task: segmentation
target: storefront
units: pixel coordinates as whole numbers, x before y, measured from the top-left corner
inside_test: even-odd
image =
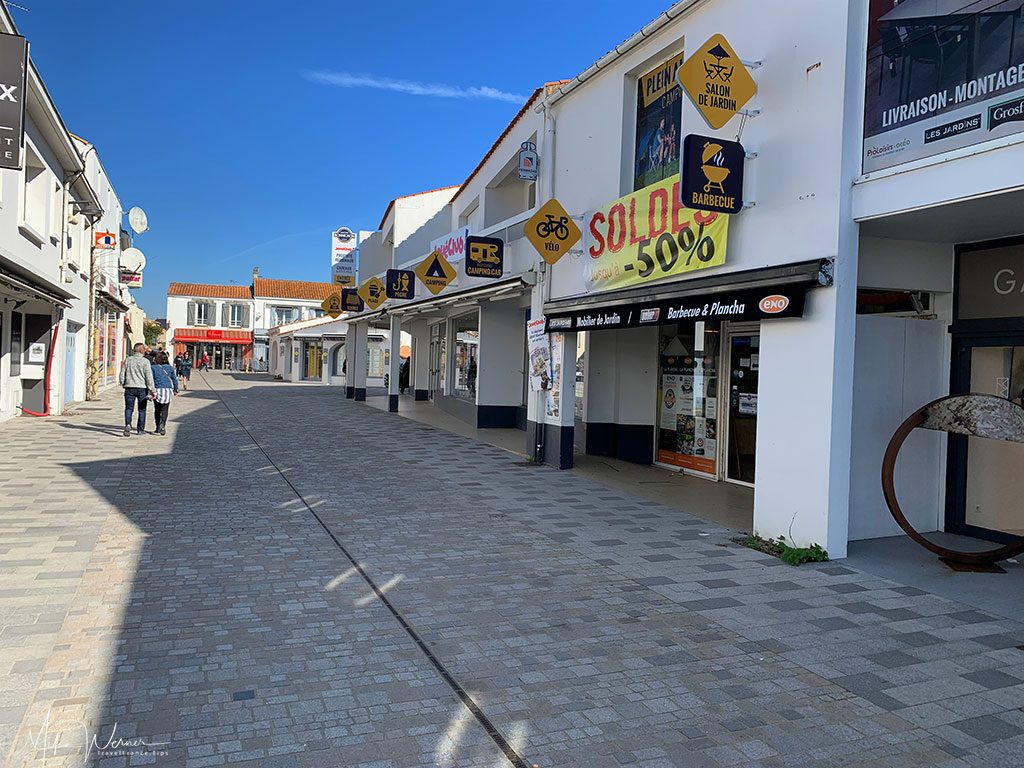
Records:
[[[98,291],[94,308],[92,350],[93,369],[91,373],[96,392],[100,392],[107,388],[117,384],[120,367],[127,355],[128,337],[125,326],[125,320],[128,307],[117,299],[109,292]]]
[[[610,456],[638,463],[648,463],[713,479],[751,485],[755,482],[761,323],[803,317],[807,289],[821,283],[821,262],[808,262],[780,268],[735,273],[671,284],[551,302],[545,306],[546,328],[550,333],[587,333],[585,345],[576,340],[577,355],[572,392],[576,400],[576,418],[585,432],[585,441],[576,440],[577,450],[594,455]],[[604,421],[600,404],[625,395],[619,414],[636,413],[636,417]],[[558,375],[568,375],[564,363]]]
[[[197,367],[204,355],[208,356],[210,369],[243,371],[251,364],[253,346],[252,333],[248,331],[185,327],[176,329],[174,339],[174,355],[188,354]]]

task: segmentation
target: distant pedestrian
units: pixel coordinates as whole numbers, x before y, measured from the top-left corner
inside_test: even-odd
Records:
[[[170,402],[179,389],[179,382],[173,367],[169,363],[166,353],[161,352],[157,354],[156,358],[152,365],[152,373],[155,386],[155,394],[154,398],[155,408],[155,425],[154,434],[166,435],[166,423]]]
[[[119,373],[119,383],[124,389],[125,411],[123,436],[128,437],[131,433],[131,426],[136,404],[138,409],[137,434],[141,435],[145,432],[146,412],[149,397],[155,391],[155,386],[151,363],[145,356],[145,344],[139,343],[133,347],[134,352],[125,362]]]
[[[191,372],[193,366],[192,361],[188,353],[180,355],[177,359],[176,372],[182,389],[187,391]]]
[[[210,359],[208,354],[204,352],[201,357],[199,366],[201,371],[208,371],[209,369]]]
[[[410,358],[406,357],[402,361],[399,372],[399,384],[400,394],[405,394],[407,389],[409,388],[410,374]]]

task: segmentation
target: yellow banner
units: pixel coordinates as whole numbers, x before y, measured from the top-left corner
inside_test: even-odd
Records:
[[[679,201],[679,176],[678,174],[616,200],[586,215],[587,244],[586,275],[588,290],[594,292],[627,287],[725,263],[729,215],[684,208]]]
[[[670,90],[678,86],[676,75],[678,69],[684,63],[685,55],[681,53],[639,78],[639,87],[643,103],[646,108],[663,96]]]

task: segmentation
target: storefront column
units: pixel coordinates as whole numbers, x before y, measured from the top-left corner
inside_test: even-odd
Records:
[[[572,469],[574,456],[574,425],[576,346],[576,333],[556,333],[548,336],[551,351],[553,376],[550,389],[537,392],[530,391],[528,410],[528,455],[533,459],[561,469]]]
[[[353,399],[355,395],[354,374],[353,362],[356,336],[354,324],[350,323],[346,326],[344,357],[345,394],[347,399]]]
[[[354,389],[353,396],[356,401],[365,401],[366,397],[368,354],[368,323],[357,323],[350,329],[353,337],[353,355],[348,370],[352,376],[352,382]]]
[[[416,320],[411,324],[410,331],[412,338],[412,358],[411,383],[416,401],[427,401],[429,396],[430,358],[430,331],[428,322],[424,320]]]
[[[395,412],[399,410],[400,377],[401,363],[400,353],[401,349],[401,321],[399,316],[393,314],[390,318],[390,330],[389,345],[390,349],[388,377],[388,412]]]
[[[804,318],[761,322],[756,449],[757,460],[753,520],[754,532],[765,537],[786,536],[786,541],[796,546],[822,545],[833,559],[847,556],[855,335],[856,265],[855,256],[845,275],[837,263],[835,286],[809,290]]]

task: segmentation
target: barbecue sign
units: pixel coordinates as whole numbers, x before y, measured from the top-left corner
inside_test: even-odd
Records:
[[[677,76],[682,87],[689,95],[695,106],[713,129],[719,129],[738,113],[755,94],[757,89],[756,82],[723,35],[715,34],[679,68]]]
[[[682,159],[682,178],[680,186],[681,204],[688,208],[730,214],[738,213],[743,207],[743,178],[745,153],[741,143],[716,139],[711,137],[691,134],[684,139]]]

